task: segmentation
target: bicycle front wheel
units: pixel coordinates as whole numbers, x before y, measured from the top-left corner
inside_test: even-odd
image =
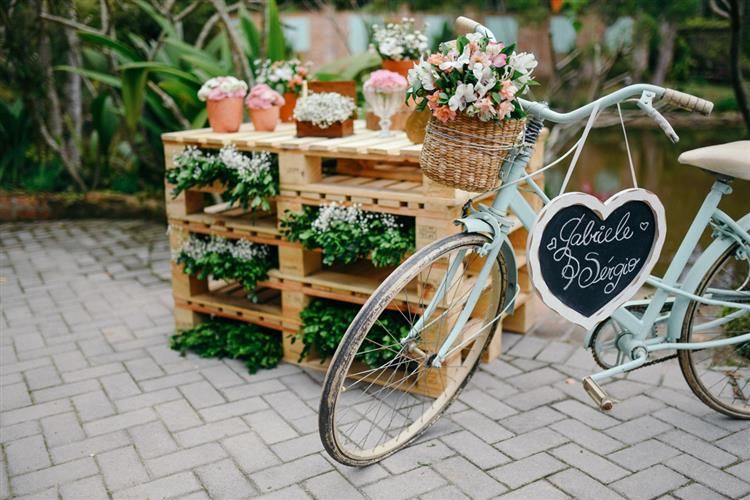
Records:
[[[750,419],[750,341],[718,348],[695,351],[679,350],[678,355],[680,366],[688,384],[696,396],[714,410],[736,418]],[[694,301],[689,304],[680,341],[685,342],[697,342],[724,339],[750,333],[750,313],[735,308],[704,304]],[[750,261],[738,254],[738,245],[732,245],[715,262],[704,276],[696,294],[727,302],[750,303]]]
[[[436,421],[468,382],[495,330],[504,301],[507,277],[502,259],[495,261],[485,282],[479,284],[478,275],[486,259],[478,252],[490,239],[480,234],[462,233],[435,242],[418,251],[398,267],[371,296],[353,320],[332,359],[323,387],[319,416],[319,430],[324,447],[334,459],[349,466],[363,466],[379,461],[410,443]],[[455,324],[471,292],[477,285],[483,288],[482,294],[457,338],[449,348],[449,353],[441,367],[432,367],[432,361]],[[433,300],[437,300],[435,309],[423,319],[416,335],[402,342]],[[452,264],[457,270],[447,282],[446,293],[440,298],[437,293]]]

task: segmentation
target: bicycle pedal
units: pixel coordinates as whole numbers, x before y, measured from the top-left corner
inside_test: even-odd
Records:
[[[584,389],[602,411],[608,411],[612,409],[614,404],[602,387],[600,386],[589,376],[584,378],[582,382]]]

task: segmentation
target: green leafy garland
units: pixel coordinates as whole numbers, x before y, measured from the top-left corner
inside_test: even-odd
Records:
[[[334,354],[346,331],[359,310],[358,306],[322,299],[313,299],[310,303],[299,315],[302,322],[302,331],[292,341],[300,339],[304,346],[300,356],[300,361],[306,358],[312,349],[319,355],[322,362]],[[367,336],[374,342],[364,342],[355,358],[373,368],[380,367],[391,360],[397,355],[401,348],[399,340],[407,335],[409,331],[409,326],[399,314],[387,312],[380,317]]]
[[[244,210],[248,208],[266,210],[271,210],[270,199],[278,194],[278,169],[275,164],[277,160],[276,156],[268,153],[253,153],[249,157],[239,152],[233,144],[222,148],[217,155],[206,153],[193,146],[188,146],[185,150],[174,157],[174,168],[167,170],[165,174],[167,181],[175,186],[172,192],[173,198],[189,188],[209,185],[217,181],[225,186],[224,198],[231,203],[241,205]]]
[[[201,357],[208,358],[214,357],[238,359],[243,361],[250,373],[254,373],[260,368],[272,368],[276,366],[282,357],[282,345],[280,335],[276,332],[271,331],[252,324],[219,320],[212,320],[200,324],[193,328],[170,337],[170,347],[184,356],[188,350]]]
[[[305,249],[323,249],[323,264],[330,265],[336,262],[350,263],[362,258],[369,257],[375,266],[380,267],[398,265],[406,254],[415,249],[415,231],[411,219],[397,218],[389,214],[363,212],[358,206],[342,206],[333,202],[318,208],[305,206],[302,213],[291,213],[287,211],[281,222],[282,231],[288,240],[301,242]]]
[[[175,254],[173,259],[179,264],[183,264],[185,274],[203,279],[210,277],[219,280],[237,280],[248,293],[249,298],[256,300],[255,291],[257,286],[257,282],[266,278],[269,269],[273,267],[276,260],[274,256],[275,248],[267,245],[261,245],[245,240],[232,240],[215,236],[208,237],[192,234],[189,238]]]

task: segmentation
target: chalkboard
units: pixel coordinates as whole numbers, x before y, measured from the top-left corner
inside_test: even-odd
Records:
[[[529,238],[528,248],[529,262],[533,281],[546,304],[568,319],[589,329],[606,317],[635,294],[648,276],[660,253],[665,234],[663,206],[654,194],[642,189],[629,189],[616,194],[604,203],[592,196],[582,193],[567,193],[555,199],[543,209]]]

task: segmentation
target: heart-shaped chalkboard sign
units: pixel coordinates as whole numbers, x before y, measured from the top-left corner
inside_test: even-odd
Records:
[[[634,188],[619,192],[603,203],[593,196],[582,193],[566,193],[554,199],[541,210],[528,241],[528,252],[532,281],[546,304],[567,319],[589,329],[612,314],[614,310],[632,297],[644,283],[657,260],[663,245],[666,231],[663,205],[655,194],[643,189]]]

